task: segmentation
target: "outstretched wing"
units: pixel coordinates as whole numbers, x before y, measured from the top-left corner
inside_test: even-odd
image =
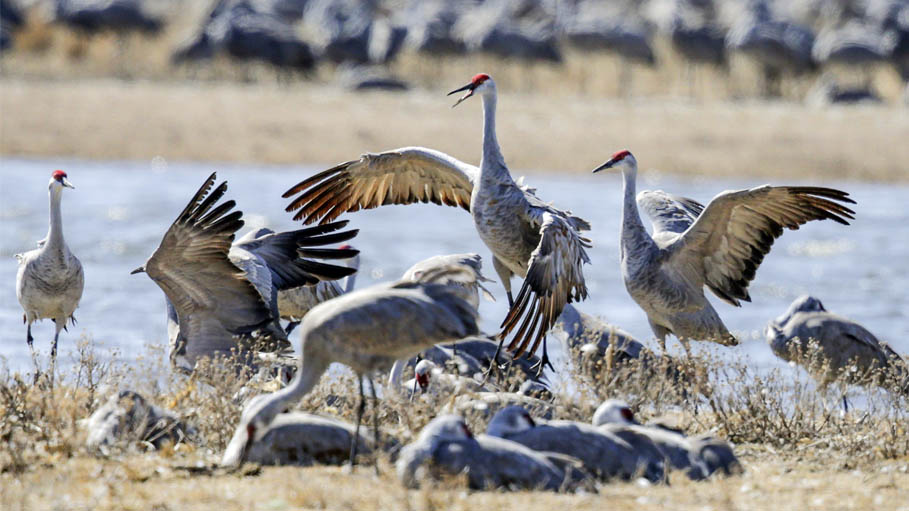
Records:
[[[160,244],[146,264],[145,271],[162,289],[174,307],[180,320],[181,332],[191,346],[187,346],[187,351],[198,353],[230,350],[234,345],[231,336],[251,334],[266,327],[273,319],[269,308],[255,288],[245,277],[244,272],[228,260],[228,252],[237,232],[243,225],[242,212],[232,210],[235,206],[233,199],[215,206],[227,190],[226,182],[222,183],[209,194],[217,176],[213,172],[168,230]]]
[[[504,339],[518,327],[508,348],[516,358],[525,352],[534,353],[542,340],[557,320],[566,304],[586,298],[587,292],[581,265],[590,262],[585,250],[589,244],[566,219],[546,211],[531,209],[531,213],[538,213],[539,217],[535,219],[540,227],[540,242],[531,255],[527,275],[511,309],[502,324],[502,330],[499,336]]]
[[[646,190],[639,193],[636,198],[638,206],[646,212],[652,223],[654,236],[661,232],[681,233],[688,229],[704,209],[703,205],[696,201],[683,197],[670,194],[660,190]]]
[[[407,147],[379,153],[366,153],[356,160],[351,160],[319,173],[299,183],[283,194],[284,199],[296,196],[286,208],[288,212],[297,211],[294,220],[304,219],[305,224],[318,222],[325,224],[345,212],[353,212],[363,209],[370,209],[389,204],[411,204],[417,202],[441,204],[469,209],[472,188],[479,169],[436,150],[419,147]]]
[[[271,272],[272,281],[279,291],[301,286],[314,285],[320,281],[340,279],[356,272],[356,268],[323,263],[312,259],[348,259],[357,255],[360,251],[349,248],[312,248],[348,241],[357,235],[358,230],[335,232],[347,226],[349,221],[345,220],[314,227],[279,233],[268,233],[252,239],[238,241],[236,245],[262,258]]]
[[[722,192],[711,201],[692,225],[671,244],[666,247],[674,266],[691,269],[699,275],[691,275],[694,282],[703,282],[719,297],[732,305],[740,306],[739,300],[751,301],[747,289],[758,267],[776,239],[783,233],[783,228],[796,229],[811,220],[830,219],[845,225],[849,224],[847,219],[852,219],[855,212],[840,203],[855,203],[846,192],[828,188],[783,186],[773,187],[767,185],[747,190]]]

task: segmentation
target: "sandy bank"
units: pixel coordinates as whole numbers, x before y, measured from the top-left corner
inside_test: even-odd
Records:
[[[479,160],[481,116],[479,101],[469,102],[452,111],[443,91],[418,91],[405,94],[356,94],[324,86],[297,84],[286,86],[225,83],[98,81],[55,82],[0,78],[0,154],[24,156],[74,156],[79,158],[149,160],[158,155],[170,160],[188,160],[323,165],[352,158],[362,153],[409,145],[433,147],[475,164]],[[691,175],[753,177],[757,179],[850,179],[900,181],[909,180],[909,109],[871,106],[817,109],[793,104],[694,102],[671,100],[622,100],[519,93],[500,88],[499,139],[509,163],[516,171],[544,170],[577,173],[587,172],[619,148],[631,148],[644,168]]]

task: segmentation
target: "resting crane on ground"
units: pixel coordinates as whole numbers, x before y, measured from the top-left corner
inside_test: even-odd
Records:
[[[724,192],[718,195],[705,207],[693,200],[658,191],[644,191],[636,196],[637,161],[629,151],[621,150],[592,172],[615,168],[623,172],[624,206],[622,215],[621,264],[625,286],[631,296],[646,313],[651,327],[665,352],[665,338],[673,333],[689,352],[688,340],[707,340],[730,346],[738,344],[704,295],[705,285],[722,300],[734,306],[751,299],[747,287],[775,239],[782,235],[784,227],[794,230],[809,221],[829,219],[848,226],[855,212],[839,203],[855,203],[845,192],[829,188],[797,186],[762,186],[750,189]],[[647,212],[653,224],[653,235],[648,234],[638,212],[639,205]]]
[[[634,449],[632,445],[614,434],[591,425],[567,420],[535,421],[522,406],[513,405],[499,410],[488,424],[487,431],[488,435],[513,441],[539,452],[555,452],[579,459],[587,470],[599,478],[606,480],[617,477],[632,479],[642,476],[652,482],[664,481],[665,475],[665,465],[662,457],[657,452],[649,453]]]
[[[474,489],[535,490],[543,489],[553,491],[569,487],[574,477],[563,469],[561,465],[570,465],[571,460],[559,460],[555,454],[539,453],[513,441],[488,435],[474,436],[461,417],[454,415],[440,415],[425,426],[416,440],[402,449],[396,463],[396,469],[399,479],[407,488],[418,488],[424,479],[442,474],[455,475],[466,474],[469,487]]]
[[[375,433],[378,437],[376,398],[371,376],[376,371],[386,369],[399,359],[406,359],[437,343],[456,341],[478,332],[476,311],[467,300],[469,293],[460,285],[400,281],[395,283],[386,283],[355,291],[318,305],[304,317],[300,327],[302,340],[300,366],[294,378],[288,386],[274,393],[253,398],[244,409],[240,422],[222,458],[222,464],[228,466],[240,465],[246,458],[250,447],[268,427],[274,418],[313,389],[332,361],[345,364],[358,373],[360,399],[355,427],[358,432],[365,405],[363,377],[367,377],[372,395]],[[448,274],[452,280],[463,282],[475,273],[473,269],[460,265],[451,265],[423,275],[427,282],[433,282]],[[350,458],[351,465],[356,457],[357,433],[355,433]]]
[[[382,205],[427,202],[462,207],[470,212],[480,237],[493,254],[493,265],[507,292],[511,308],[502,325],[500,344],[513,332],[514,336],[508,348],[516,357],[526,352],[533,353],[542,341],[543,352],[539,369],[549,364],[545,337],[566,304],[586,298],[587,292],[581,266],[589,261],[585,249],[590,243],[578,233],[591,227],[586,221],[541,201],[529,189],[523,188],[512,179],[496,139],[495,118],[497,96],[495,82],[486,74],[478,74],[466,85],[452,92],[467,91],[454,106],[477,93],[482,97],[484,109],[483,152],[479,169],[440,152],[420,147],[408,147],[376,154],[368,153],[310,177],[285,192],[284,198],[295,197],[286,210],[296,211],[295,220],[304,219],[306,223],[331,221],[344,212],[375,208]],[[515,300],[512,296],[510,280],[513,274],[526,278]]]
[[[168,302],[169,334],[173,343],[172,361],[183,355],[191,366],[201,357],[232,356],[253,348],[273,351],[291,347],[278,322],[277,293],[280,289],[315,284],[321,280],[341,278],[352,273],[352,269],[314,261],[308,258],[335,258],[350,257],[352,252],[333,249],[312,248],[349,239],[356,235],[356,231],[334,232],[345,226],[347,222],[336,222],[313,228],[264,236],[233,243],[235,234],[244,224],[241,211],[231,211],[236,203],[232,200],[217,204],[228,189],[225,181],[213,189],[217,174],[212,173],[166,232],[160,244],[145,264],[131,273],[146,273],[163,291]]]
[[[636,421],[632,410],[625,402],[614,399],[607,399],[596,410],[592,418],[593,425],[603,430],[611,432],[635,446],[655,446],[668,462],[670,468],[682,471],[692,480],[703,480],[718,472],[728,476],[742,471],[742,466],[734,453],[732,445],[724,440],[708,435],[687,437],[678,431],[660,426],[643,425]]]
[[[896,386],[909,395],[909,368],[904,360],[887,343],[879,341],[871,332],[855,322],[827,311],[819,299],[806,295],[796,299],[785,314],[772,321],[766,328],[766,338],[773,352],[783,360],[797,362],[805,366],[822,386],[827,386],[841,376],[848,376],[849,383],[860,384],[872,383],[883,386]],[[812,352],[812,343],[816,343],[817,352]]]
[[[31,324],[38,320],[48,318],[54,321],[56,329],[51,349],[50,376],[52,383],[58,340],[60,331],[66,328],[66,321],[76,322],[73,314],[78,305],[82,295],[84,284],[84,276],[81,262],[70,252],[63,235],[61,203],[63,188],[75,188],[67,179],[67,174],[61,170],[56,170],[52,174],[48,187],[50,217],[48,235],[39,244],[39,248],[15,256],[19,265],[17,274],[16,291],[17,297],[24,311],[23,320],[27,325],[27,335],[26,340],[36,365],[36,380],[38,375],[37,359],[34,351]]]

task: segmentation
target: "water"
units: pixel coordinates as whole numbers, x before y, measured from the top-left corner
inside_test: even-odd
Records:
[[[77,189],[64,191],[63,207],[65,239],[84,265],[86,287],[76,316],[79,324],[60,335],[63,354],[84,331],[104,346],[116,347],[127,360],[146,352],[146,344],[166,344],[163,293],[146,275],[130,275],[152,252],[173,220],[212,169],[229,182],[228,197],[236,200],[249,228],[266,225],[279,231],[296,228],[280,194],[316,169],[301,167],[271,167],[200,164],[137,163],[4,159],[0,164],[0,283],[0,352],[14,369],[29,369],[30,362],[21,310],[15,295],[16,253],[31,249],[47,233],[47,183],[52,169],[64,168]],[[902,354],[909,351],[909,209],[905,205],[909,190],[905,185],[822,182],[813,183],[845,189],[858,201],[856,221],[848,228],[832,222],[815,222],[782,236],[762,264],[750,289],[753,302],[737,308],[712,300],[728,327],[744,342],[733,349],[695,342],[695,348],[746,356],[758,366],[781,366],[764,342],[762,331],[769,320],[783,313],[794,298],[808,292],[820,298],[828,309],[859,321]],[[601,317],[625,329],[647,344],[655,344],[644,314],[628,296],[621,281],[618,259],[619,219],[621,208],[621,180],[619,175],[567,176],[536,174],[526,180],[546,199],[591,221],[594,246],[589,252],[593,264],[584,267],[591,297],[578,308]],[[465,211],[432,205],[386,206],[346,216],[361,234],[351,242],[363,252],[358,287],[396,278],[415,261],[437,254],[478,251],[483,257],[487,276],[496,278],[486,248],[479,240]],[[658,188],[705,201],[721,190],[759,185],[760,180],[675,179],[644,170],[638,189]],[[484,330],[494,332],[505,314],[507,302],[500,284],[492,285],[498,301],[480,303]],[[38,349],[48,351],[53,334],[53,323],[45,320],[32,327]]]

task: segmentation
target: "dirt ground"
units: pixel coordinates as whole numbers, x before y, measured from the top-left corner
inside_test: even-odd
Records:
[[[411,145],[431,147],[478,164],[481,139],[481,110],[478,100],[469,101],[453,110],[444,90],[418,90],[404,94],[348,92],[340,88],[303,82],[286,85],[221,82],[162,82],[89,79],[58,81],[45,79],[1,78],[0,87],[0,155],[102,159],[147,160],[159,156],[168,160],[315,165],[327,165],[356,157],[361,153]],[[906,164],[909,159],[909,110],[895,106],[868,106],[815,108],[792,103],[693,101],[674,99],[631,100],[517,92],[500,85],[498,137],[509,165],[517,172],[550,171],[585,174],[621,147],[634,151],[642,168],[687,175],[752,177],[761,179],[906,181],[909,177]]]
[[[0,481],[6,511],[25,509],[95,509],[99,510],[164,509],[273,510],[298,509],[376,510],[497,509],[549,510],[554,509],[635,509],[640,511],[670,509],[725,510],[775,509],[826,510],[852,509],[909,510],[909,475],[906,462],[882,465],[877,471],[831,471],[820,462],[807,464],[796,459],[787,460],[746,448],[744,475],[693,483],[676,474],[669,486],[648,486],[635,483],[615,483],[601,486],[599,494],[577,494],[478,492],[440,488],[405,490],[395,478],[392,465],[381,464],[381,475],[376,477],[371,467],[358,467],[352,476],[339,467],[248,467],[245,474],[194,475],[186,468],[157,456],[135,457],[115,461],[82,457],[50,463],[22,475],[1,474]]]

